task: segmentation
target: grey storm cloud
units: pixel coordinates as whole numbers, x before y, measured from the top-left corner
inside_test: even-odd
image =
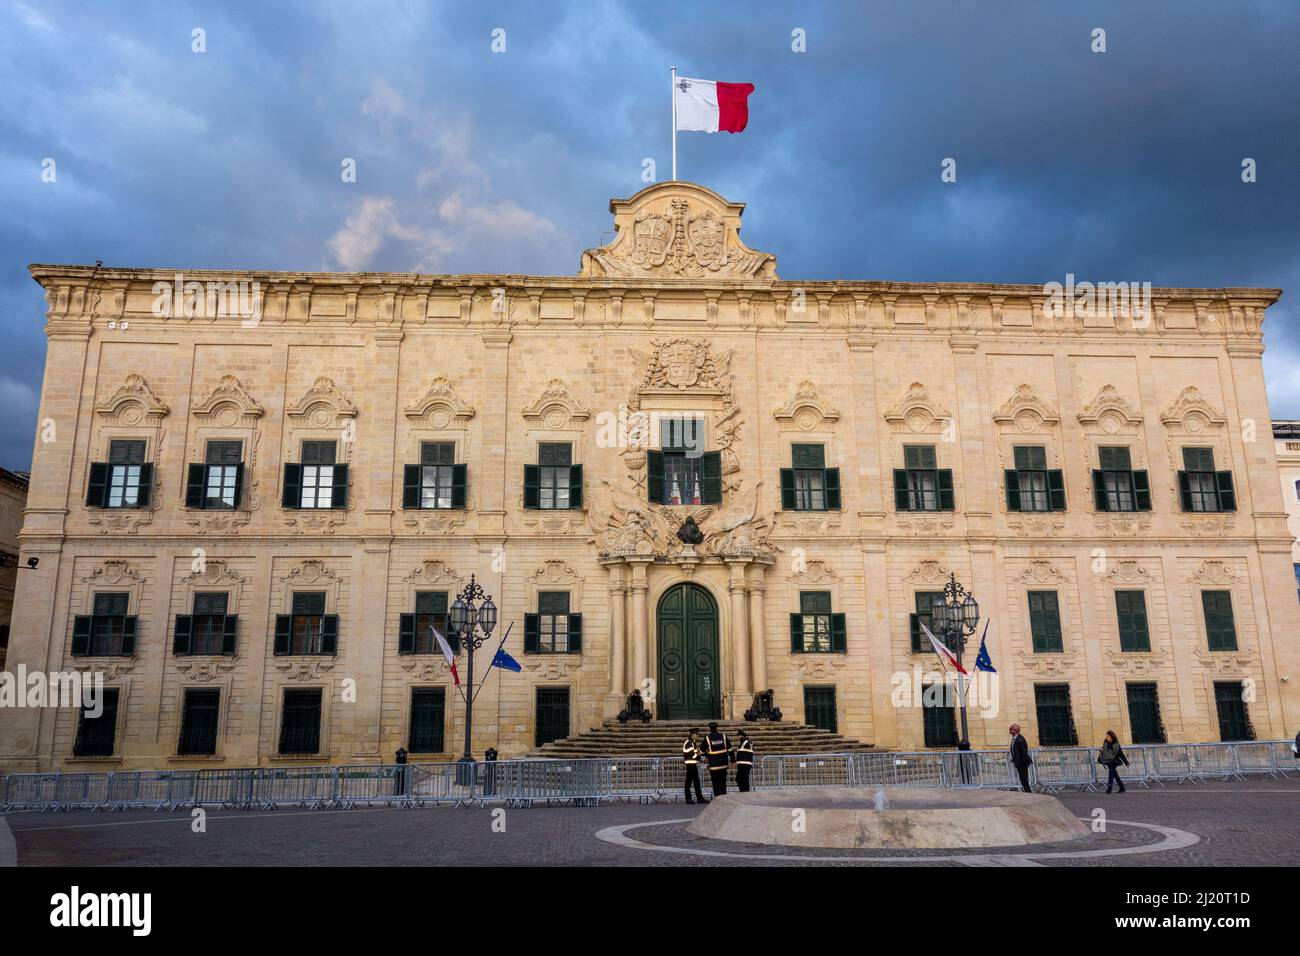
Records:
[[[1298,298],[1300,291],[1300,5],[1284,0],[1223,4],[1118,0],[1066,5],[1036,2],[706,3],[278,3],[274,4],[66,3],[13,0],[0,13],[0,310],[6,358],[0,369],[0,464],[23,470],[31,459],[43,362],[42,297],[25,270],[32,261],[130,266],[568,273],[609,228],[606,201],[638,190],[646,158],[665,179],[669,168],[669,65],[689,75],[755,83],[749,127],[741,136],[682,134],[678,173],[748,205],[744,232],[750,245],[776,252],[783,277],[1046,283],[1065,277],[1182,286],[1277,286],[1290,291],[1267,318],[1265,367],[1274,417],[1300,417]],[[1239,171],[1246,156],[1258,163],[1258,183],[1243,185]],[[940,182],[940,162],[957,160],[957,183]],[[45,157],[57,161],[57,182],[40,180]],[[1095,28],[1106,30],[1106,53],[1090,50]],[[340,179],[343,160],[356,160],[356,183]],[[794,29],[805,30],[807,52],[791,51]],[[190,50],[194,29],[204,30],[206,53]],[[496,28],[504,29],[505,53],[490,49]]]

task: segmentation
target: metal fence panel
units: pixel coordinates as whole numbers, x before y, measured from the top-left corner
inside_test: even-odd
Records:
[[[1237,769],[1236,752],[1236,745],[1228,743],[1195,744],[1188,747],[1194,777],[1199,779],[1230,778],[1243,779]]]
[[[1030,753],[1034,762],[1031,768],[1031,780],[1050,792],[1067,787],[1081,787],[1085,789],[1095,789],[1097,782],[1096,752],[1089,748],[1059,748],[1047,750],[1035,750]]]
[[[1157,745],[1149,748],[1153,778],[1159,781],[1169,780],[1188,781],[1193,780],[1193,766],[1190,751],[1186,745]]]

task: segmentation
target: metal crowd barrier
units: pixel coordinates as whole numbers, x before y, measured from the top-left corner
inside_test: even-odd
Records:
[[[534,759],[477,762],[471,771],[458,764],[348,765],[195,770],[19,773],[0,779],[0,810],[122,810],[130,808],[177,809],[198,806],[222,808],[344,808],[381,805],[395,807],[567,804],[586,805],[618,800],[653,802],[683,799],[685,770],[680,758],[619,757],[568,760]],[[1018,778],[1005,751],[860,752],[844,754],[770,755],[759,758],[750,777],[754,789],[808,786],[1018,788]],[[1290,741],[1170,745],[1135,745],[1124,750],[1131,764],[1120,771],[1127,785],[1243,778],[1249,773],[1276,777],[1300,774]],[[1070,788],[1094,789],[1105,780],[1105,769],[1096,763],[1095,748],[1034,749],[1031,780],[1048,793]],[[702,786],[709,788],[707,769],[701,766]],[[733,766],[728,775],[728,789],[735,787]]]

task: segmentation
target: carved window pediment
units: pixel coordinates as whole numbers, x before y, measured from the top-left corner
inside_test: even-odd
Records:
[[[900,426],[914,433],[937,430],[943,428],[943,423],[951,419],[951,413],[941,404],[930,396],[925,385],[919,382],[913,382],[900,400],[886,410],[884,414],[885,420],[896,427]]]
[[[445,377],[440,376],[435,378],[428,389],[418,398],[405,407],[404,412],[407,418],[425,420],[437,428],[445,428],[453,422],[464,422],[474,417],[475,409],[459,397],[451,384]]]
[[[522,414],[526,420],[543,424],[549,429],[561,429],[572,423],[588,420],[590,414],[588,409],[572,395],[564,380],[556,378],[550,381],[536,401],[523,409]]]
[[[1037,396],[1029,384],[1021,384],[1011,398],[994,412],[994,421],[1003,425],[1013,425],[1020,430],[1026,432],[1037,431],[1045,425],[1055,425],[1061,419],[1057,411]]]
[[[1160,415],[1162,423],[1171,428],[1180,427],[1183,431],[1194,435],[1202,432],[1211,427],[1221,427],[1227,423],[1226,416],[1207,402],[1195,386],[1189,386],[1180,393],[1179,398]]]
[[[1101,388],[1093,400],[1080,411],[1077,416],[1079,422],[1086,425],[1098,425],[1105,431],[1112,431],[1107,426],[1109,422],[1119,426],[1136,426],[1142,422],[1142,415],[1127,401],[1121,396],[1113,385],[1107,384]],[[1115,426],[1114,431],[1120,430]]]
[[[95,406],[96,413],[113,421],[128,424],[138,424],[148,419],[153,423],[169,414],[170,409],[152,390],[142,375],[133,372],[127,376],[122,386],[106,399]]]
[[[840,416],[839,411],[822,397],[816,385],[810,379],[800,382],[793,397],[783,405],[774,410],[774,416],[777,421],[787,424],[792,424],[800,430],[810,430],[824,423],[837,421]]]
[[[323,427],[333,424],[337,418],[355,418],[358,413],[357,407],[335,384],[329,377],[320,376],[295,404],[287,409],[287,415],[292,418],[306,420],[316,427]]]
[[[230,374],[222,377],[219,383],[208,397],[192,407],[192,413],[196,418],[209,420],[226,425],[242,424],[251,425],[264,414],[264,407],[252,398],[237,377]]]

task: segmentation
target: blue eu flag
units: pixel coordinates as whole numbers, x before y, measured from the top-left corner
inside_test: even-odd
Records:
[[[993,666],[986,645],[986,640],[989,621],[986,620],[985,628],[981,638],[981,643],[975,663],[976,670],[996,673],[996,669]]]
[[[498,667],[515,672],[521,672],[522,668],[518,662],[501,648],[496,653],[489,667]]]

